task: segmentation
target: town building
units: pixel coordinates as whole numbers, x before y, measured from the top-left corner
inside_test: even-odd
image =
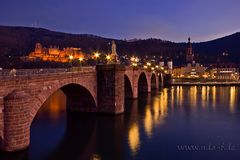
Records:
[[[223,64],[217,65],[212,66],[212,67],[209,71],[210,76],[216,79],[221,80],[238,81],[239,79],[239,69],[237,65],[233,64],[229,64],[231,63],[227,64]]]
[[[167,70],[168,74],[172,74],[173,70],[173,63],[172,59],[169,59],[167,62]]]
[[[198,63],[196,63],[195,59],[194,61],[194,57],[193,50],[190,37],[188,39],[188,45],[186,51],[186,65],[179,67],[174,68],[173,71],[172,76],[178,78],[197,78],[206,77],[205,71],[206,69],[207,68]]]
[[[205,66],[198,64],[200,63],[195,63],[195,61],[192,62],[194,63],[188,63],[188,65],[186,66],[178,67],[173,69],[173,73],[172,75],[173,77],[182,78],[198,78],[205,77],[205,73],[206,67],[203,67]]]

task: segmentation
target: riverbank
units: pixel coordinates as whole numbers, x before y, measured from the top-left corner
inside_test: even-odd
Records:
[[[172,81],[171,86],[180,86],[178,85],[187,86],[240,86],[240,81],[236,81],[238,82],[173,82]]]

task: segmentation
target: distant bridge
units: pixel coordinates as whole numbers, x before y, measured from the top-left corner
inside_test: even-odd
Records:
[[[42,69],[18,70],[11,75],[9,75],[10,71],[0,71],[0,146],[3,151],[17,151],[28,147],[30,143],[30,127],[33,120],[38,111],[46,100],[55,92],[60,89],[64,92],[67,98],[67,109],[72,111],[91,112],[117,114],[124,112],[124,98],[137,98],[139,92],[150,92],[159,88],[162,77],[153,72],[140,68],[127,67],[120,65],[99,65],[95,67],[87,67],[64,69]]]

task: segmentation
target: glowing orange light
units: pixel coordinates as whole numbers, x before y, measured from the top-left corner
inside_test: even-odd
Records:
[[[151,66],[151,63],[149,62],[147,62],[147,66]]]
[[[110,54],[109,56],[108,54],[106,57],[107,60],[110,60],[111,58]]]
[[[100,55],[100,53],[99,52],[95,52],[94,55],[97,59]]]
[[[73,55],[70,55],[69,58],[71,60],[73,60],[74,56],[73,58]]]

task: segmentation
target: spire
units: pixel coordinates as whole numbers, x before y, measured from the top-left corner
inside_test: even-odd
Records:
[[[188,41],[188,45],[186,55],[186,62],[188,63],[192,63],[193,59],[192,47],[191,43],[191,39],[189,36]]]
[[[191,48],[192,48],[191,43],[191,38],[189,36],[188,41],[188,47]]]

